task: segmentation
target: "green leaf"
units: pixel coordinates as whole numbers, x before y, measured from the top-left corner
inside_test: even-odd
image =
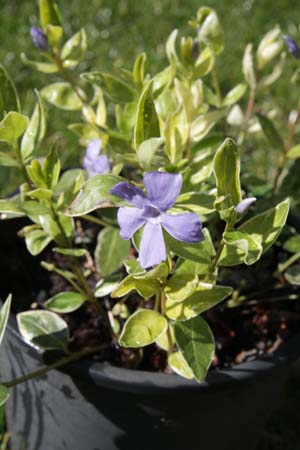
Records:
[[[210,47],[206,47],[200,54],[196,61],[193,70],[195,78],[196,77],[203,77],[209,73],[212,69],[215,61],[215,59],[213,51]]]
[[[205,237],[203,241],[194,244],[181,242],[176,240],[169,235],[165,233],[165,241],[168,247],[173,253],[186,259],[205,264],[210,265],[212,256],[214,256],[215,252],[209,233],[207,229],[203,229],[203,233]]]
[[[262,246],[250,235],[244,232],[238,231],[231,231],[227,232],[223,235],[223,239],[226,244],[221,254],[219,261],[220,265],[231,266],[243,263],[247,265],[251,265],[258,261],[262,254]]]
[[[282,33],[279,26],[276,26],[264,36],[259,45],[257,50],[257,54],[258,68],[261,69],[268,63],[274,59],[281,52],[283,45]]]
[[[286,270],[284,275],[286,280],[291,284],[298,286],[300,286],[300,265],[298,264],[291,267],[290,267]]]
[[[228,266],[240,264],[244,262],[247,264],[252,264],[259,259],[260,255],[267,251],[277,239],[286,221],[289,209],[289,201],[288,199],[277,205],[277,206],[257,215],[245,222],[234,232],[229,232],[224,235],[227,242],[220,258],[220,265]]]
[[[153,279],[144,279],[134,278],[131,274],[121,281],[121,282],[117,288],[112,292],[111,297],[116,298],[122,297],[124,296],[133,290],[136,290],[140,296],[146,299],[146,300],[150,298],[158,291],[159,285],[157,281]]]
[[[52,149],[47,156],[43,164],[43,175],[47,188],[52,189],[54,189],[57,184],[59,178],[61,165],[55,148],[53,147]]]
[[[70,313],[76,310],[82,306],[86,299],[82,294],[75,292],[61,292],[49,299],[45,303],[45,307],[49,309],[54,312],[61,313]]]
[[[160,132],[159,121],[155,107],[153,99],[152,94],[153,81],[149,81],[143,91],[139,100],[137,110],[136,123],[134,131],[134,144],[137,151],[142,142],[148,139],[155,137],[160,137]]]
[[[223,118],[226,114],[226,110],[225,109],[221,110],[216,110],[207,112],[206,114],[200,115],[192,122],[190,132],[190,137],[192,141],[197,143],[203,139],[214,126],[219,119]]]
[[[239,175],[240,171],[240,155],[237,146],[233,140],[229,138],[227,138],[217,151],[214,160],[214,172],[216,179],[217,189],[219,198],[225,197],[220,206],[220,210],[226,210],[232,206],[236,206],[242,199],[240,181]]]
[[[18,167],[19,165],[15,157],[13,157],[5,153],[0,152],[0,166],[14,167]]]
[[[240,83],[231,90],[228,93],[225,97],[222,103],[222,106],[230,106],[237,102],[245,93],[247,89],[247,88],[246,84],[242,83]]]
[[[128,103],[132,102],[136,100],[137,94],[136,90],[130,86],[127,82],[109,73],[97,71],[98,72],[91,72],[82,74],[82,78],[88,81],[101,87],[110,98],[114,101],[118,103]]]
[[[181,302],[191,295],[196,289],[198,285],[198,279],[197,275],[193,274],[176,274],[167,281],[165,289],[166,298],[174,302]]]
[[[3,385],[0,385],[0,407],[1,407],[5,404],[9,397],[9,391],[7,387]]]
[[[276,240],[285,224],[289,210],[290,202],[288,198],[275,207],[268,210],[255,216],[249,220],[245,222],[239,227],[239,231],[247,233],[251,235],[255,241],[262,245],[263,249],[263,253],[269,249],[273,244]]]
[[[16,89],[13,82],[6,71],[4,67],[0,64],[0,118],[1,118],[10,111],[20,111],[20,104]]]
[[[69,83],[63,82],[57,82],[43,88],[40,92],[41,96],[47,100],[48,102],[57,107],[64,110],[78,110],[82,109],[82,102],[72,88]],[[83,98],[85,98],[84,92],[79,88],[77,88]]]
[[[168,38],[166,44],[166,53],[169,60],[171,64],[171,66],[174,60],[177,62],[178,62],[178,58],[176,50],[176,41],[178,33],[178,29],[174,29]]]
[[[165,140],[162,138],[150,138],[140,144],[137,155],[140,166],[145,170],[149,171],[153,170],[157,170],[159,168],[164,166],[170,162],[166,154],[165,149]]]
[[[59,69],[55,63],[47,62],[35,61],[31,60],[27,57],[25,53],[21,53],[21,59],[24,64],[42,73],[52,74],[53,73],[57,73]]]
[[[26,246],[28,250],[33,256],[37,255],[43,251],[52,240],[52,237],[47,233],[43,230],[34,230],[27,234],[25,238]]]
[[[61,25],[61,19],[59,10],[57,5],[55,1],[51,0],[39,0],[39,4],[40,22],[41,25],[44,30],[45,31],[48,24],[55,25]]]
[[[218,17],[215,11],[211,8],[205,6],[198,9],[197,15],[197,19],[196,17],[198,28],[198,38],[202,41],[207,45],[212,48],[215,54],[219,54],[223,50],[224,44],[223,42],[224,38],[224,34]]]
[[[52,47],[55,49],[57,49],[63,36],[63,28],[60,26],[56,25],[52,25],[48,24],[46,27],[46,33],[48,41],[51,47]]]
[[[216,190],[213,190],[209,192],[188,192],[181,195],[177,197],[176,203],[172,209],[172,210],[180,212],[186,211],[190,211],[202,215],[209,214],[215,211],[214,203],[216,199]]]
[[[84,58],[87,48],[87,38],[85,30],[81,28],[81,30],[72,36],[64,45],[61,51],[61,56],[63,63],[64,67],[69,68],[73,68]]]
[[[123,328],[119,341],[120,345],[124,347],[139,348],[151,344],[163,334],[167,328],[168,324],[166,319],[159,313],[153,310],[141,309],[132,314],[126,322]]]
[[[25,163],[29,162],[35,151],[38,145],[44,137],[46,132],[46,124],[44,108],[40,97],[38,91],[35,91],[38,100],[31,118],[27,128],[23,136],[21,144],[21,153],[23,160]]]
[[[193,371],[191,369],[188,365],[181,352],[179,351],[174,353],[173,353],[168,356],[168,363],[172,370],[179,375],[185,378],[189,379],[193,379],[194,377]]]
[[[17,314],[17,321],[20,333],[27,342],[41,349],[59,349],[65,350],[68,344],[69,335],[67,323],[55,313],[48,311],[37,310],[35,311],[28,311]]]
[[[118,176],[107,174],[95,176],[89,179],[83,187],[78,195],[67,209],[65,214],[72,216],[80,216],[86,214],[99,208],[123,205],[125,204],[122,200],[110,194],[110,190],[118,183],[126,180]]]
[[[98,272],[102,274],[105,277],[110,275],[120,268],[125,260],[128,256],[129,251],[130,247],[130,242],[121,238],[120,235],[119,229],[110,227],[102,229],[98,235],[97,241],[97,245],[95,251],[95,259]]]
[[[211,364],[215,351],[215,344],[213,335],[208,325],[202,317],[199,316],[190,320],[182,322],[175,322],[174,327],[176,342],[188,365],[192,370],[196,379],[200,382],[204,381],[208,370]]]
[[[287,241],[286,240],[283,246],[284,249],[292,253],[298,253],[296,252],[300,251],[300,235],[290,237]]]
[[[94,293],[95,297],[104,297],[111,294],[117,287],[120,283],[120,276],[121,275],[117,274],[102,279],[98,282],[95,288],[95,292]]]
[[[23,134],[27,127],[29,121],[27,117],[17,112],[12,111],[8,113],[0,123],[0,141],[5,141],[9,143],[12,147],[16,147],[18,138]]]
[[[256,90],[257,84],[256,76],[254,67],[253,54],[253,46],[252,44],[248,44],[245,50],[243,58],[243,72],[245,79],[250,87],[251,90],[254,91]]]
[[[5,301],[1,309],[0,314],[0,346],[1,346],[6,328],[9,317],[9,312],[10,314],[12,296],[10,294]]]
[[[283,140],[281,136],[275,127],[272,121],[265,116],[257,113],[256,115],[262,128],[264,134],[267,139],[272,146],[281,150],[284,148],[284,144]]]
[[[289,149],[289,151],[287,153],[287,158],[290,159],[296,159],[300,157],[300,144],[299,144]]]
[[[185,321],[195,317],[213,307],[230,295],[232,291],[232,287],[221,286],[217,286],[207,283],[199,283],[198,287],[194,291],[191,296],[181,301],[168,298],[166,302],[166,314],[171,320],[180,321]]]
[[[138,85],[142,86],[144,80],[145,74],[145,64],[147,56],[146,53],[143,52],[136,58],[133,69],[133,76],[134,82]]]
[[[73,249],[66,248],[62,248],[56,247],[52,249],[55,252],[64,255],[76,257],[82,257],[86,255],[87,251],[86,249],[80,248],[71,248]]]

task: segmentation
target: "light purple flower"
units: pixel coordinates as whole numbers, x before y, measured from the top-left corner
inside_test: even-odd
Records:
[[[253,204],[256,200],[256,198],[254,197],[244,198],[235,208],[235,211],[239,214],[243,214],[248,210],[252,203]]]
[[[123,239],[129,240],[138,229],[144,226],[139,251],[139,261],[142,268],[148,268],[160,263],[166,259],[166,250],[163,235],[162,227],[174,238],[180,241],[194,243],[198,242],[204,239],[201,229],[202,226],[198,216],[193,213],[187,213],[175,215],[168,214],[165,212],[174,205],[182,187],[182,176],[179,174],[174,174],[159,172],[148,172],[144,177],[144,184],[146,188],[147,195],[140,189],[126,182],[119,183],[110,190],[110,193],[124,200],[133,205],[133,207],[120,207],[118,213],[118,221],[120,228],[120,234]]]
[[[290,53],[296,58],[299,58],[300,56],[300,49],[296,42],[290,36],[286,35],[285,34],[284,39]]]
[[[83,168],[88,171],[90,177],[100,174],[109,172],[111,168],[108,159],[106,155],[100,155],[101,151],[101,145],[102,143],[100,139],[94,139],[89,141],[89,143],[86,149],[86,153],[83,162]]]
[[[41,51],[47,51],[48,49],[48,41],[47,37],[41,29],[35,26],[33,26],[32,28],[31,26],[30,32],[33,42],[36,48],[37,48]]]

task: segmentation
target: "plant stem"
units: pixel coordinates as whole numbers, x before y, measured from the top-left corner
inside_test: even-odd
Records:
[[[80,92],[80,91],[74,82],[74,80],[69,75],[66,71],[64,67],[61,59],[59,53],[56,53],[55,56],[55,61],[58,69],[61,74],[62,78],[68,83],[69,83],[73,90],[76,94],[83,105],[87,105],[87,104],[84,98]]]
[[[300,258],[300,252],[298,252],[293,255],[286,261],[278,266],[278,270],[275,274],[279,275],[280,274],[282,273],[295,262]]]
[[[16,159],[17,159],[19,166],[20,169],[26,182],[31,190],[35,189],[34,188],[33,184],[29,176],[26,168],[23,161],[20,150],[18,147],[15,150]]]
[[[47,366],[41,368],[35,371],[28,374],[12,380],[7,382],[1,383],[8,388],[13,387],[19,384],[43,375],[50,371],[50,370],[59,368],[70,363],[95,353],[99,353],[102,350],[108,346],[106,345],[97,346],[92,348],[88,348],[79,352],[74,353],[55,362]]]
[[[159,294],[161,302],[161,312],[163,316],[167,319],[166,314],[166,298],[165,293],[163,288],[162,287]],[[167,330],[168,348],[168,354],[172,354],[174,345],[170,330],[169,325],[168,326]]]
[[[256,97],[256,90],[252,89],[249,97],[245,114],[245,124],[247,125],[252,116],[254,110]]]
[[[223,250],[225,245],[225,240],[224,242],[223,236],[228,230],[229,226],[227,222],[226,225],[216,253],[213,259],[212,260],[211,267],[210,265],[209,271],[204,280],[204,282],[208,282],[210,278],[210,277],[214,272],[217,266]]]
[[[299,102],[295,118],[290,128],[289,134],[285,143],[279,164],[275,173],[272,189],[272,193],[274,194],[278,186],[278,184],[279,180],[284,168],[285,164],[287,160],[287,154],[292,144],[295,133],[297,122],[299,121],[300,115],[300,102]]]

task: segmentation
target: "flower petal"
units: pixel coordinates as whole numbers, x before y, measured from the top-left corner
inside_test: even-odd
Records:
[[[148,172],[144,177],[144,182],[147,192],[147,196],[151,202],[154,206],[158,207],[160,211],[167,211],[170,207],[174,205],[175,201],[181,190],[182,184],[182,178],[181,174],[176,174],[166,173],[155,171],[157,172]]]
[[[141,267],[145,269],[155,265],[159,264],[166,259],[166,250],[161,226],[159,223],[155,224],[150,223],[146,223],[143,232],[139,250],[139,262]]]
[[[86,158],[93,160],[94,159],[99,155],[101,151],[101,147],[102,143],[101,139],[93,139],[91,140],[90,140],[86,149]]]
[[[117,217],[120,228],[120,235],[123,239],[128,240],[132,237],[135,232],[145,223],[145,219],[143,217],[143,210],[138,208],[130,207],[123,207],[119,208]]]
[[[114,195],[132,204],[138,208],[142,208],[148,204],[149,203],[143,191],[140,189],[126,182],[121,182],[117,184],[110,190],[110,194]]]
[[[83,163],[83,168],[89,172],[89,176],[92,177],[96,175],[109,172],[111,168],[110,164],[106,155],[102,155],[100,156],[99,156],[93,160],[86,158],[84,158]]]
[[[180,241],[193,243],[198,242],[204,239],[201,229],[202,225],[197,214],[191,213],[186,213],[177,215],[163,214],[161,216],[161,224],[171,236]]]

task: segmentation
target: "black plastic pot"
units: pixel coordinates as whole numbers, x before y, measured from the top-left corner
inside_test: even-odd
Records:
[[[12,435],[12,449],[17,450],[26,442],[28,450],[220,450],[254,450],[268,417],[280,400],[280,393],[292,362],[300,354],[300,333],[272,355],[236,366],[232,369],[210,372],[206,383],[200,384],[172,375],[128,370],[113,367],[108,364],[82,361],[68,367],[66,371],[52,371],[40,379],[31,380],[11,390],[11,396],[6,408],[7,426]],[[7,380],[35,370],[43,364],[43,355],[24,342],[18,333],[13,317],[6,334],[4,349],[1,353],[1,376]]]

